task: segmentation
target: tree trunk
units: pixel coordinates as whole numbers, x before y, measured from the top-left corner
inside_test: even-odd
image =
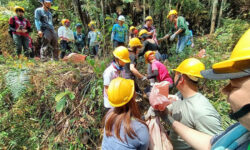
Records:
[[[143,19],[145,22],[146,12],[145,0],[143,0]]]
[[[215,29],[216,18],[217,14],[217,10],[218,0],[213,0],[212,15],[211,21],[210,34],[214,33]]]
[[[101,6],[103,18],[101,28],[102,26],[102,33],[103,41],[102,50],[101,54],[105,56],[106,58],[106,53],[104,55],[104,52],[107,52],[106,49],[106,41],[105,37],[106,39],[105,34],[106,36],[105,27],[105,17],[106,19],[105,14],[105,6],[104,8],[105,5],[104,0],[101,0]]]
[[[226,0],[222,0],[221,3],[220,10],[218,18],[218,21],[217,28],[221,27],[220,26],[220,24],[223,12],[224,7],[226,3]]]

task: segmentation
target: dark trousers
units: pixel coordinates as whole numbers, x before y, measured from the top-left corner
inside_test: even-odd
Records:
[[[16,50],[17,55],[20,56],[22,52],[22,48],[24,52],[24,54],[27,58],[28,56],[29,58],[29,38],[27,37],[14,34],[13,35],[13,39],[15,44]]]
[[[115,40],[113,42],[113,47],[115,48],[121,46],[125,46],[125,43],[123,42],[119,42]]]
[[[54,30],[46,29],[41,32],[43,32],[42,43],[40,51],[40,55],[42,60],[47,59],[50,57],[55,58],[53,59],[58,59],[58,39],[57,35]]]
[[[60,42],[61,52],[60,57],[61,59],[64,58],[64,57],[66,54],[71,52],[71,42],[68,42],[64,40],[61,40]]]
[[[95,55],[94,56],[98,55],[99,45],[94,45],[96,46],[90,46],[90,51],[91,55]]]

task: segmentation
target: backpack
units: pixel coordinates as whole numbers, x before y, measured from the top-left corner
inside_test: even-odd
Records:
[[[10,27],[8,31],[8,32],[12,39],[13,39],[13,31],[11,31]],[[15,16],[12,17],[13,23],[14,26],[13,26],[15,29]]]

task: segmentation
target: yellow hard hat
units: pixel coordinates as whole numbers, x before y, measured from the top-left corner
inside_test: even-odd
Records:
[[[178,14],[176,10],[170,10],[170,11],[167,16],[168,19],[170,16],[171,15],[177,15]]]
[[[14,9],[15,13],[17,10],[23,10],[21,11],[25,12],[25,9],[24,8],[19,6],[15,6]]]
[[[205,65],[199,60],[195,58],[189,58],[187,59],[186,59],[182,62],[181,63],[176,69],[173,69],[173,70],[181,73],[182,74],[188,75],[190,78],[190,76],[202,78],[204,77],[199,73],[204,70],[205,70]]]
[[[142,47],[141,41],[137,38],[132,38],[129,42],[129,46],[132,47],[138,47],[136,46]]]
[[[153,18],[151,16],[147,16],[145,20],[145,21],[152,20],[153,22]]]
[[[148,51],[144,54],[145,62],[148,63],[148,58],[151,54],[155,54],[157,52],[153,51]]]
[[[123,46],[121,46],[117,47],[113,52],[113,55],[117,58],[125,63],[130,63],[129,52],[127,48]]]
[[[148,31],[146,29],[142,29],[141,31],[140,29],[139,36],[140,37],[144,34],[148,34]]]
[[[111,105],[111,106],[116,107],[120,107],[125,105],[133,98],[135,89],[134,85],[134,81],[129,79],[125,79],[120,77],[113,79],[110,84],[108,88],[108,99]]]
[[[71,22],[67,19],[62,19],[62,21],[61,22],[63,26],[66,22]]]
[[[208,70],[202,72],[202,74],[205,78],[218,80],[225,79],[231,79],[240,78],[246,76],[250,76],[250,29],[248,29],[243,35],[240,39],[237,44],[234,48],[229,59],[228,60],[217,63],[212,66],[212,69]]]
[[[89,29],[92,25],[96,25],[96,22],[94,21],[90,21],[90,23],[88,25]]]
[[[137,29],[133,26],[131,26],[130,29],[131,32],[133,29]]]

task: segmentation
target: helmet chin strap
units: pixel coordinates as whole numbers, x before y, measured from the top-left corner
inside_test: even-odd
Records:
[[[117,70],[122,71],[123,69],[122,65],[121,67],[118,61],[118,65],[114,60],[114,66],[115,66]]]
[[[250,103],[245,105],[241,108],[241,109],[234,113],[232,111],[229,115],[231,119],[236,120],[238,121],[240,118],[244,116],[250,112]]]

